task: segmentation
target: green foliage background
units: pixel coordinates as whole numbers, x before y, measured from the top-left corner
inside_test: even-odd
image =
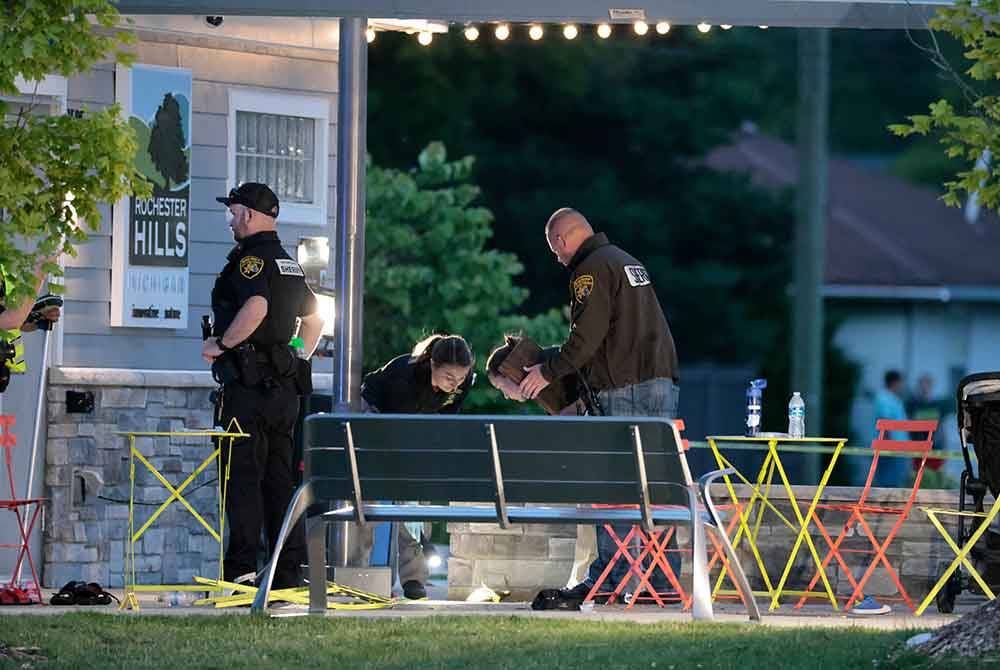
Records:
[[[567,322],[557,308],[531,317],[518,313],[529,292],[514,285],[514,279],[524,268],[513,254],[486,248],[492,233],[493,214],[478,204],[480,190],[471,180],[474,161],[472,156],[450,161],[442,143],[431,143],[419,155],[417,167],[407,170],[381,168],[369,163],[367,177],[366,269],[364,315],[364,362],[368,371],[413,348],[414,343],[432,333],[462,334],[472,346],[480,373],[490,350],[501,343],[504,332],[526,333],[542,343],[560,343],[567,333]],[[529,405],[517,407],[505,402],[481,377],[465,406],[476,411],[524,411]]]

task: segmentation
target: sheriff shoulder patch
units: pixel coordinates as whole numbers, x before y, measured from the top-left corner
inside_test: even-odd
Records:
[[[304,277],[304,273],[300,265],[295,261],[288,259],[276,259],[275,261],[280,275]]]
[[[651,283],[649,275],[645,268],[640,265],[628,265],[623,267],[627,280],[632,287],[637,287],[649,285]]]
[[[573,292],[577,301],[581,303],[587,299],[591,293],[594,286],[594,277],[588,274],[577,277],[573,282]]]
[[[264,263],[261,258],[254,256],[246,256],[240,260],[240,271],[242,276],[247,279],[254,279],[263,271]]]

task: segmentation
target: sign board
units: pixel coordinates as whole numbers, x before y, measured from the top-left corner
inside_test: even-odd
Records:
[[[130,68],[116,66],[116,98],[136,136],[139,145],[135,161],[137,169],[152,185],[152,196],[148,198],[129,197],[116,203],[114,210],[111,326],[119,326],[184,329],[188,326],[189,294],[191,127],[192,76],[190,70],[146,65],[136,65]]]

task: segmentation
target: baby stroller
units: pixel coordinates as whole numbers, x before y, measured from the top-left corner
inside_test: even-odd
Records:
[[[974,512],[984,513],[984,499],[988,490],[996,498],[1000,493],[1000,372],[987,372],[969,375],[962,379],[957,388],[957,421],[965,465],[960,481],[959,510],[966,511],[967,497],[971,497]],[[988,565],[983,577],[992,590],[1000,590],[996,584],[1000,579],[1000,535],[992,527],[985,535],[985,547],[981,539],[971,553],[972,560]],[[936,602],[939,611],[945,613],[953,612],[956,596],[969,586],[971,580],[964,576],[961,569],[954,572],[947,584],[937,595]],[[956,541],[961,547],[971,538],[974,524],[966,524],[966,517],[959,516]],[[970,443],[974,450],[978,467],[978,475],[973,467],[969,451]]]

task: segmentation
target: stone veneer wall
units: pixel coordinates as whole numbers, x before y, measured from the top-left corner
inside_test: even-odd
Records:
[[[55,588],[70,580],[81,579],[117,586],[123,585],[125,541],[128,534],[129,454],[127,437],[114,434],[119,431],[174,431],[212,426],[212,409],[208,396],[214,386],[209,373],[118,370],[78,368],[55,368],[50,371],[45,466],[45,496],[49,499],[43,543],[43,584]],[[193,575],[217,576],[219,545],[183,506],[174,501],[136,543],[137,581],[150,584],[190,582]],[[207,438],[143,438],[136,440],[141,452],[177,487],[213,449]],[[136,529],[171,495],[138,460],[136,464],[136,500],[151,503],[135,507]],[[218,502],[214,482],[192,492],[193,488],[218,476],[214,465],[205,469],[185,492],[185,496],[211,526],[218,524]],[[93,391],[95,410],[87,415],[66,412],[66,391]]]
[[[565,586],[573,565],[576,527],[555,525],[514,526],[506,531],[493,524],[450,523],[449,598],[462,599],[481,584],[511,591],[514,599],[531,599],[539,589]],[[957,491],[920,491],[914,508],[893,542],[887,555],[913,600],[919,601],[954,556],[918,506],[954,508],[957,504]],[[773,585],[777,584],[796,535],[770,512],[765,514],[758,538],[758,545]],[[814,573],[808,549],[804,543],[786,589],[804,589]],[[872,595],[895,595],[895,588],[885,569],[880,566],[867,584],[865,592]],[[763,589],[763,581],[752,554],[745,544],[737,550],[754,589]],[[898,505],[910,492],[896,489],[874,489],[869,499],[873,505]],[[856,502],[860,493],[857,487],[827,487],[823,497],[825,503]],[[868,515],[867,519],[880,541],[888,533],[897,517]],[[847,515],[836,511],[821,511],[819,515],[834,539]],[[826,572],[838,593],[850,593],[850,584],[833,561]],[[794,518],[784,491],[772,490],[771,500],[789,519]],[[870,543],[860,531],[844,542],[847,548],[870,549]],[[811,500],[815,487],[795,486],[793,491],[797,501]],[[868,565],[872,555],[845,554],[849,566]],[[811,536],[822,557],[826,545],[816,526],[811,525]],[[690,586],[690,560],[684,560],[682,586]],[[715,499],[721,503],[726,497],[725,489],[716,484]],[[681,548],[687,548],[689,532],[680,529]],[[946,527],[954,532],[956,524],[943,517]],[[742,502],[748,499],[741,486],[738,491]]]

